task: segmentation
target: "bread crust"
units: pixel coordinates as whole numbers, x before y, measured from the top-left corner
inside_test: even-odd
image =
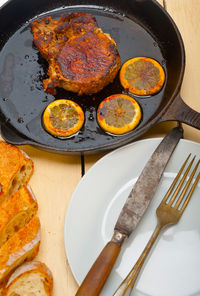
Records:
[[[0,247],[17,231],[24,227],[33,217],[37,213],[38,205],[36,200],[31,190],[24,186],[16,192],[5,201],[0,207]]]
[[[14,272],[9,279],[3,291],[3,292],[2,296],[8,296],[9,291],[12,287],[15,283],[16,284],[20,277],[27,277],[25,276],[31,273],[40,273],[44,278],[45,279],[44,284],[44,288],[46,292],[46,296],[51,296],[53,291],[53,276],[51,272],[47,266],[43,263],[39,261],[32,261],[23,264],[14,271]]]
[[[40,221],[38,217],[34,216],[26,226],[14,234],[0,249],[0,285],[4,284],[11,272],[25,261],[29,261],[33,259],[37,254],[39,250],[40,242]]]
[[[27,185],[33,173],[34,166],[32,160],[25,155],[25,153],[15,146],[14,146],[0,140],[0,204],[23,185]]]

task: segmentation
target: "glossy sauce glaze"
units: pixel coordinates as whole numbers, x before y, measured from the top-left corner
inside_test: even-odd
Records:
[[[140,104],[142,111],[142,119],[137,128],[129,133],[135,133],[143,127],[151,118],[155,113],[161,103],[165,85],[160,92],[155,95],[147,97],[138,97],[126,92],[121,85],[119,79],[119,73],[113,82],[97,94],[79,96],[74,93],[65,91],[64,89],[58,88],[55,96],[45,93],[43,89],[43,79],[47,78],[47,73],[48,65],[46,61],[41,55],[33,44],[30,28],[31,19],[15,32],[8,40],[2,49],[0,55],[0,107],[7,121],[21,133],[36,142],[62,150],[77,150],[81,151],[90,149],[90,147],[97,147],[119,142],[125,135],[115,136],[107,133],[101,129],[96,120],[96,111],[101,101],[105,98],[113,94],[121,93],[128,94],[133,97]],[[122,64],[129,59],[138,56],[145,56],[153,58],[159,62],[164,68],[166,73],[166,67],[164,58],[161,49],[153,36],[147,30],[134,20],[123,15],[119,14],[99,8],[85,7],[77,7],[76,11],[80,11],[92,13],[97,20],[99,26],[105,33],[109,33],[116,43],[121,59]],[[85,115],[85,122],[82,128],[77,134],[72,137],[64,139],[59,139],[52,136],[47,133],[44,128],[41,120],[43,112],[47,105],[55,99],[69,99],[78,103],[84,111]],[[47,13],[41,17],[50,15],[54,18],[58,17],[62,14],[68,14],[76,10],[69,7],[68,8]]]

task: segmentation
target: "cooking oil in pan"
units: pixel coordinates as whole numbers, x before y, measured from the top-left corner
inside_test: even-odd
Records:
[[[117,93],[126,93],[119,82],[119,74],[112,83],[106,87],[100,92],[91,96],[85,95],[80,97],[76,94],[68,92],[63,89],[58,89],[57,94],[53,96],[44,92],[42,80],[47,78],[48,64],[42,57],[35,46],[33,45],[29,22],[27,22],[10,37],[1,50],[0,55],[0,107],[4,115],[10,119],[10,123],[22,134],[44,145],[49,145],[63,149],[77,149],[77,144],[80,149],[87,149],[87,147],[102,146],[112,143],[116,143],[122,139],[127,137],[127,135],[116,136],[106,134],[99,126],[96,119],[96,112],[100,103],[104,98]],[[95,7],[68,7],[61,10],[57,10],[41,15],[50,15],[54,18],[58,17],[62,14],[77,11],[82,11],[92,13],[96,18],[99,26],[105,33],[109,33],[116,42],[118,50],[120,54],[122,64],[129,59],[138,56],[145,56],[153,58],[160,62],[166,70],[165,61],[161,49],[152,35],[143,27],[138,23],[122,14],[108,10]],[[74,100],[81,106],[85,113],[85,124],[79,133],[75,136],[65,140],[56,139],[47,133],[42,125],[41,118],[43,111],[49,103],[56,99],[64,99]],[[137,128],[131,132],[136,134],[151,118],[159,107],[162,101],[163,92],[165,87],[156,95],[144,98],[134,96],[142,108],[143,117]],[[6,96],[9,100],[4,100]],[[7,82],[7,88],[4,86]]]

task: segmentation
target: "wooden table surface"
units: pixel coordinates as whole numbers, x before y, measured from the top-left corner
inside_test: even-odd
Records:
[[[21,148],[33,159],[35,166],[34,174],[31,179],[30,184],[37,198],[39,205],[39,210],[38,214],[40,218],[42,227],[42,238],[40,250],[37,259],[46,263],[53,272],[54,280],[54,296],[71,296],[75,295],[78,286],[72,274],[66,258],[64,247],[64,220],[70,198],[76,186],[81,178],[83,169],[87,172],[88,168],[92,166],[95,162],[103,156],[103,154],[89,156],[85,156],[82,160],[81,166],[81,156],[64,156],[46,152],[37,149],[30,146],[22,146]],[[182,35],[186,52],[186,69],[181,92],[183,98],[186,103],[194,109],[200,112],[200,85],[199,81],[200,73],[200,60],[199,56],[200,40],[200,0],[160,0],[159,3],[165,7],[176,23]],[[153,128],[141,138],[164,136],[169,129],[175,124],[173,123],[162,123]],[[200,131],[185,125],[184,126],[184,138],[200,143]],[[0,0],[1,5],[6,0]]]

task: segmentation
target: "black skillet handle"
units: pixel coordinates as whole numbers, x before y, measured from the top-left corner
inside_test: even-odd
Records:
[[[11,144],[16,145],[23,145],[32,144],[32,141],[31,141],[27,138],[23,136],[19,133],[12,127],[10,125],[3,113],[2,113],[0,109],[0,134],[5,141]]]
[[[200,113],[196,111],[191,108],[186,104],[184,102],[180,96],[179,94],[174,101],[172,103],[168,109],[162,117],[160,118],[159,122],[166,121],[179,121],[189,125],[200,130]]]
[[[0,126],[4,125],[5,123],[5,118],[2,112],[1,111],[0,109]]]
[[[5,141],[11,144],[16,145],[24,145],[33,144],[33,142],[29,140],[30,139],[24,137],[15,130],[15,129],[11,127],[10,128],[8,124],[6,125],[4,121],[2,125],[1,122],[1,118],[0,120],[0,134]]]

